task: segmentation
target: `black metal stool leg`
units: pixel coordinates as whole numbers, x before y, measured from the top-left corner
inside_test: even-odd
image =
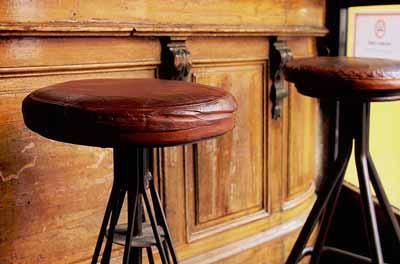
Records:
[[[148,247],[146,248],[148,259],[149,264],[153,264],[155,263],[151,247]]]
[[[112,246],[115,228],[116,224],[117,224],[121,208],[122,208],[123,201],[125,196],[125,191],[119,190],[119,193],[117,194],[117,198],[113,209],[109,228],[108,233],[106,245],[103,254],[101,261],[101,264],[109,264],[111,255]]]
[[[164,235],[174,264],[178,264],[178,260],[176,254],[174,245],[171,236],[167,223],[165,215],[162,209],[162,208],[159,196],[155,188],[154,181],[152,177],[150,176],[151,179],[149,183],[150,191],[155,211],[156,216],[158,221],[162,226],[164,231]]]
[[[320,228],[316,241],[313,248],[312,248],[310,264],[318,264],[323,253],[324,249],[325,242],[330,228],[333,216],[335,211],[342,187],[342,184],[338,184],[334,190],[333,189],[333,194],[329,201],[325,211],[322,216]],[[344,115],[340,115],[341,111],[345,112],[346,105],[337,101],[336,100],[335,129],[335,133],[332,138],[333,140],[334,146],[332,155],[331,160],[336,160],[338,153],[340,149],[340,144],[352,144],[350,143],[345,143],[345,138],[351,136],[352,132],[348,116]],[[347,168],[349,160],[349,158],[344,166]],[[343,180],[345,173],[343,173],[341,181]]]
[[[332,220],[341,191],[343,184],[338,184],[334,190],[323,215],[321,223],[316,242],[315,243],[311,257],[310,264],[318,264],[322,255],[324,246],[332,221]],[[342,183],[344,175],[343,174],[341,181]]]
[[[369,103],[362,103],[359,116],[360,121],[359,128],[355,134],[355,157],[360,189],[362,207],[366,228],[366,229],[372,262],[375,264],[384,264],[380,241],[373,201],[370,186],[370,181],[369,170],[367,160],[367,156],[369,152],[368,145],[369,147]]]
[[[113,205],[117,191],[116,190],[115,184],[114,184],[108,201],[104,216],[96,245],[91,264],[97,264],[98,259],[101,249],[106,232],[107,227],[109,222],[113,206]]]
[[[397,240],[397,245],[400,251],[400,228],[396,218],[392,210],[392,208],[387,197],[380,181],[379,176],[376,169],[370,154],[369,152],[367,156],[368,167],[370,175],[370,179],[381,207],[382,207],[385,217],[389,222],[392,228],[393,232],[394,235]],[[400,258],[399,261],[400,263]]]
[[[124,244],[124,249],[123,264],[142,264],[142,247],[146,248],[150,264],[154,262],[151,246],[154,242],[149,241],[148,233],[144,237],[142,232],[149,229],[142,230],[142,222],[144,222],[142,199],[144,200],[147,212],[149,217],[154,238],[163,264],[170,264],[170,253],[174,264],[178,263],[172,241],[158,195],[155,189],[153,180],[151,175],[148,171],[148,159],[149,149],[145,148],[139,148],[132,146],[114,148],[114,184],[106,210],[99,236],[92,261],[92,264],[96,264],[100,253],[105,235],[107,234],[107,239],[101,261],[101,264],[109,264],[111,257],[112,245],[114,241],[114,233],[117,232],[118,236],[115,243]],[[122,206],[126,193],[128,193],[128,222],[126,230],[119,226],[116,232],[116,227]],[[121,243],[121,233],[125,233],[125,237]],[[150,188],[150,195],[145,191]],[[135,166],[132,168],[132,159]],[[106,230],[108,224],[109,226],[108,233]]]
[[[128,205],[128,222],[126,235],[125,240],[124,252],[123,259],[123,264],[127,264],[130,263],[132,253],[131,243],[134,232],[135,227],[137,228],[135,219],[136,220],[139,209],[140,199],[141,199],[139,191],[140,191],[140,183],[141,171],[142,169],[140,165],[139,167],[141,155],[138,148],[133,148],[130,153],[122,153],[125,157],[120,158],[127,158],[132,159],[136,165],[135,171],[135,175],[129,175],[128,172],[126,176],[127,180],[128,197],[127,201]],[[124,163],[125,167],[129,162],[129,161]],[[133,155],[130,158],[129,154]],[[130,168],[126,168],[127,171]]]
[[[134,220],[133,237],[139,237],[143,235],[142,225],[143,223],[143,215],[142,196],[142,192],[140,191],[137,203],[137,209],[136,214]],[[142,248],[140,247],[133,247],[130,252],[130,262],[127,263],[137,264],[141,264],[142,262]],[[142,189],[142,187],[139,188]]]
[[[325,182],[309,215],[306,222],[303,227],[287,260],[286,259],[286,264],[293,264],[297,263],[308,240],[316,224],[327,204],[335,188],[338,184],[342,184],[341,180],[346,168],[351,152],[352,145],[350,135],[344,135],[345,139],[342,142],[340,147],[344,149],[340,153],[338,158],[335,162],[333,173],[328,177],[326,178]]]
[[[137,186],[136,190],[132,190],[128,191],[128,223],[126,237],[125,242],[125,246],[123,260],[123,264],[128,264],[131,250],[131,241],[133,236],[135,217],[136,217],[139,192],[138,191],[138,183]]]
[[[163,240],[162,244],[166,255],[167,263],[168,264],[172,263],[170,261],[170,257],[167,243],[164,239],[164,242]]]
[[[155,217],[154,216],[152,209],[150,205],[150,202],[146,192],[145,193],[144,191],[143,196],[148,214],[149,216],[152,228],[156,241],[158,250],[163,264],[167,264],[166,254],[165,253],[162,243],[160,235],[158,231],[158,225]]]

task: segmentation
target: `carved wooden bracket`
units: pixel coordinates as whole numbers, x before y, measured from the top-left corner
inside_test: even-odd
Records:
[[[162,64],[160,68],[160,77],[165,79],[182,80],[186,80],[186,79],[190,72],[192,64],[190,53],[186,46],[186,38],[161,38],[162,50]]]
[[[293,58],[292,52],[287,45],[287,41],[274,40],[273,45],[271,56],[271,73],[272,79],[271,96],[272,104],[273,102],[272,109],[272,115],[273,119],[277,120],[281,116],[282,108],[282,102],[284,98],[288,96],[288,90],[284,88],[283,67],[287,62]]]
[[[173,41],[167,45],[173,56],[174,60],[173,62],[174,70],[173,74],[172,79],[179,80],[185,80],[189,73],[191,69],[192,65],[190,54],[186,46],[186,44],[184,40],[182,41]]]

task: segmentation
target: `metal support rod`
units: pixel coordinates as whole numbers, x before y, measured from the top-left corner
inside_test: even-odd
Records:
[[[318,264],[322,255],[323,250],[332,221],[340,194],[342,187],[342,183],[333,190],[333,195],[330,200],[322,216],[320,228],[315,244],[313,248],[313,252],[311,257],[310,264]],[[335,161],[337,158],[339,151],[340,139],[339,135],[345,133],[351,133],[351,129],[347,126],[348,122],[344,117],[340,115],[341,109],[346,106],[341,106],[340,102],[336,101],[335,104],[336,107],[334,120],[335,120],[335,131],[333,139],[334,144],[332,160]],[[343,180],[345,174],[344,172],[340,181],[344,181]],[[348,165],[348,159],[345,166],[346,168]]]
[[[333,216],[339,199],[341,190],[343,185],[341,184],[336,186],[331,197],[323,215],[320,227],[315,245],[313,249],[313,252],[311,257],[310,264],[316,264],[320,263],[320,259],[322,255],[324,246],[326,241],[327,237],[332,221]],[[343,181],[344,173],[342,176],[341,182]]]
[[[96,245],[91,264],[97,264],[98,260],[98,259],[106,232],[107,226],[109,222],[112,210],[113,204],[117,191],[114,182],[112,189],[107,205],[104,216]]]
[[[155,212],[157,219],[163,228],[164,230],[166,241],[168,245],[169,251],[171,255],[174,264],[178,264],[178,260],[176,254],[174,245],[171,236],[167,223],[165,215],[162,209],[160,199],[155,187],[153,178],[150,179],[149,186],[151,195],[154,206]]]
[[[127,228],[125,244],[123,260],[123,264],[127,264],[130,263],[131,249],[131,242],[134,232],[135,228],[137,228],[137,224],[135,220],[138,213],[138,203],[140,198],[139,191],[140,179],[139,181],[140,176],[139,165],[136,168],[136,172],[132,177],[128,177],[127,182],[130,183],[127,187],[128,191],[128,201],[127,199],[128,207],[128,224]],[[139,164],[139,156],[138,149],[135,149],[132,154],[132,158],[136,164]]]
[[[143,236],[142,224],[145,220],[143,214],[142,197],[145,203],[146,208],[151,224],[152,232],[163,264],[170,264],[169,254],[171,254],[172,258],[174,264],[178,263],[172,241],[158,195],[156,191],[152,177],[148,170],[149,149],[132,146],[119,147],[114,149],[114,181],[113,186],[102,223],[91,264],[96,264],[100,254],[105,234],[107,238],[101,260],[101,264],[109,264],[111,259],[112,245],[114,241],[114,233],[119,244],[123,243],[124,247],[123,264],[142,264],[142,249],[146,248],[148,259],[150,264],[155,264],[151,246],[155,243],[147,236]],[[128,197],[127,201],[128,207],[128,222],[125,233],[119,226],[117,233],[116,232],[116,227],[126,193]],[[146,191],[150,186],[151,201]],[[121,234],[126,233],[125,238],[121,241]]]
[[[145,192],[145,177],[148,167],[148,148],[138,148],[136,149],[138,157],[136,162],[137,172],[137,176],[139,180],[139,191],[137,201],[137,210],[134,219],[134,228],[132,236],[142,236],[143,209],[142,202],[142,197]],[[130,256],[134,264],[139,263],[138,264],[142,263],[142,248],[134,247],[131,251]]]
[[[136,193],[132,191],[128,191],[128,223],[126,235],[125,246],[123,260],[123,264],[128,264],[130,259],[131,249],[131,241],[133,236],[135,220],[137,213],[137,202],[139,194],[138,193],[138,189]]]
[[[322,253],[329,252],[341,255],[361,261],[365,263],[383,264],[384,262],[375,211],[370,184],[371,182],[376,194],[379,202],[387,219],[390,223],[397,244],[400,252],[400,230],[398,222],[394,215],[381,183],[369,151],[369,134],[370,102],[341,101],[338,105],[339,121],[339,126],[336,127],[335,136],[339,138],[339,142],[335,139],[335,149],[338,149],[338,156],[331,174],[322,182],[321,189],[316,202],[285,264],[293,264],[298,262],[301,256],[301,253],[320,215],[322,210],[326,210],[322,219],[321,228],[312,254],[311,263],[315,264],[319,262]],[[355,158],[360,189],[362,210],[371,258],[369,258],[338,249],[324,246],[329,227],[331,223],[341,186],[340,186],[344,176],[344,170],[347,165],[348,159],[343,160],[343,155],[348,153],[351,150],[353,138],[355,142]],[[342,170],[337,169],[339,164],[342,164]],[[326,204],[329,199],[329,205]]]
[[[346,168],[346,166],[350,157],[351,151],[352,146],[351,141],[347,135],[343,140],[343,142],[340,147],[343,148],[335,162],[333,173],[328,177],[327,177],[325,182],[309,215],[305,224],[304,225],[286,262],[286,264],[293,264],[297,263],[308,240],[322,212],[325,208],[335,188],[338,184],[342,184],[341,180]]]
[[[335,142],[335,146],[338,150],[337,156],[333,163],[332,167],[326,177],[323,179],[317,199],[290,253],[286,262],[286,264],[294,264],[298,262],[302,256],[302,252],[314,228],[322,213],[327,206],[332,194],[337,187],[337,186],[342,184],[343,178],[350,156],[352,148],[352,140],[351,121],[343,115],[339,114],[344,106],[340,105],[340,111],[338,111],[336,118],[339,124],[336,128],[335,134],[338,138]]]
[[[150,221],[153,231],[156,240],[156,244],[161,258],[163,264],[167,264],[167,261],[165,252],[162,244],[160,235],[158,231],[158,227],[157,222],[151,209],[151,208],[148,196],[147,195],[145,191],[143,194],[143,196],[149,217]]]
[[[399,224],[392,210],[392,208],[381,183],[376,169],[370,154],[369,152],[367,156],[368,167],[370,175],[371,182],[374,189],[380,205],[382,207],[385,217],[389,222],[391,226],[394,237],[397,241],[397,245],[400,255],[400,229]],[[398,261],[400,262],[400,258]]]
[[[359,123],[357,132],[355,134],[355,157],[360,189],[362,208],[370,252],[374,264],[383,264],[383,257],[375,212],[374,205],[370,188],[370,179],[367,161],[367,156],[369,152],[369,103],[364,102],[358,107],[359,115]]]
[[[345,257],[354,261],[354,260],[359,261],[356,263],[373,263],[371,259],[372,258],[370,258],[357,254],[344,250],[332,247],[324,247],[323,249],[324,253],[329,253]],[[386,263],[385,263],[383,264],[388,264]]]
[[[112,246],[115,227],[118,221],[119,215],[123,202],[125,196],[125,192],[120,191],[117,196],[114,207],[112,213],[108,235],[106,244],[103,255],[101,260],[101,264],[109,264],[111,255]]]
[[[150,247],[148,247],[146,248],[148,259],[149,264],[155,264],[154,257],[153,258],[152,248]]]

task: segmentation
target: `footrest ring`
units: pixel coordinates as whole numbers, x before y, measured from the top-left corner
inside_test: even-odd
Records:
[[[142,235],[138,236],[133,236],[131,242],[131,247],[142,248],[144,248],[152,246],[156,246],[156,239],[155,239],[151,225],[147,223],[143,223],[142,226]],[[120,224],[115,227],[114,237],[113,238],[113,243],[124,246],[125,245],[127,229],[127,224]],[[160,225],[157,228],[160,235],[161,242],[165,240],[165,237],[163,229]],[[108,238],[108,231],[107,229],[106,235]]]

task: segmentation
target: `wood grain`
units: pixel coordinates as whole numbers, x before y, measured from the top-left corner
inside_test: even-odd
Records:
[[[288,131],[287,136],[288,148],[287,159],[288,163],[287,167],[288,171],[285,202],[289,202],[294,199],[299,195],[306,193],[311,187],[313,180],[317,175],[316,167],[316,156],[318,123],[316,123],[317,117],[318,103],[316,100],[302,96],[296,90],[294,86],[290,83],[289,88],[290,95],[288,102]],[[312,38],[297,38],[295,39],[288,39],[288,45],[293,51],[296,57],[306,57],[316,53],[315,42]]]
[[[195,69],[193,73],[196,77],[196,82],[218,85],[224,89],[229,89],[239,101],[240,109],[236,117],[236,129],[224,137],[208,142],[199,143],[193,157],[198,165],[195,169],[195,181],[197,210],[196,223],[201,224],[217,218],[234,214],[241,214],[248,210],[253,211],[265,208],[265,202],[266,192],[265,187],[266,177],[262,163],[264,154],[262,146],[265,139],[263,135],[263,122],[265,94],[263,93],[265,70],[265,63],[256,65],[223,67],[209,71],[202,69]]]
[[[61,55],[60,46],[56,45],[52,50],[47,48],[47,39],[36,41],[39,46],[44,43],[43,52],[30,52],[30,56],[46,69],[41,76],[29,75],[13,70],[31,65],[17,58],[8,56],[2,58],[5,64],[14,61],[13,67],[4,68],[15,77],[1,75],[0,80],[0,132],[1,136],[0,169],[1,180],[0,185],[0,263],[73,263],[88,259],[92,253],[106,203],[112,178],[112,156],[110,150],[59,143],[45,139],[32,133],[23,125],[21,109],[22,100],[28,92],[50,84],[76,79],[107,77],[125,78],[134,76],[140,78],[153,78],[155,74],[155,65],[147,65],[145,70],[143,66],[102,69],[94,67],[89,71],[82,70],[78,65],[90,65],[90,58],[80,62],[78,54],[85,41],[76,39],[67,54]],[[53,64],[66,65],[77,65],[75,70],[67,73],[54,68]],[[107,60],[105,55],[103,62],[113,63],[112,59]],[[100,58],[92,57],[93,65]],[[57,60],[51,61],[52,53]],[[109,48],[113,47],[114,42],[110,42]],[[3,57],[6,53],[6,49],[1,52]]]
[[[112,177],[112,160],[110,150],[57,143],[32,134],[23,126],[20,110],[22,98],[31,91],[51,84],[72,80],[95,78],[153,78],[158,76],[162,46],[165,40],[183,41],[194,65],[187,81],[213,84],[233,92],[239,99],[239,130],[217,139],[197,146],[197,155],[192,145],[159,149],[154,154],[154,172],[157,184],[180,259],[185,263],[282,263],[314,198],[312,183],[316,173],[314,161],[315,138],[312,129],[316,124],[314,103],[290,90],[289,100],[285,100],[282,118],[276,121],[271,119],[269,56],[269,37],[287,40],[296,57],[316,55],[314,36],[321,36],[327,33],[324,27],[324,1],[317,0],[237,1],[230,0],[194,1],[97,1],[27,1],[7,0],[0,3],[0,106],[0,263],[89,263],[104,211]],[[120,248],[115,246],[112,263],[121,263]]]
[[[240,35],[244,36],[253,35],[286,35],[321,36],[327,33],[324,23],[324,1],[298,0],[294,1],[290,0],[266,1],[256,0],[246,2],[230,0],[179,1],[175,0],[163,1],[154,0],[142,1],[110,1],[106,2],[98,0],[88,2],[76,0],[65,3],[50,1],[41,1],[37,0],[26,2],[14,0],[0,2],[0,11],[3,15],[0,21],[0,35],[7,36],[126,36],[134,35],[163,36],[189,36],[196,35],[211,36],[220,35],[225,36]]]
[[[23,2],[16,0],[10,0],[8,1],[2,1],[0,5],[0,12],[3,14],[2,21],[24,22],[83,22],[81,21],[98,22],[111,21],[116,20],[122,22],[154,23],[197,24],[240,24],[245,21],[250,24],[283,24],[288,1],[263,1],[257,0],[249,2],[245,2],[230,0],[222,0],[178,1],[174,0],[164,1],[151,0],[145,1],[136,0],[130,1],[108,1],[106,2],[98,0],[88,2],[82,1],[55,2],[50,0],[41,1],[35,0],[27,2]],[[303,8],[309,8],[307,5]]]
[[[20,70],[28,67],[32,68],[35,67],[77,65],[115,63],[128,63],[139,62],[144,66],[148,61],[159,62],[160,45],[158,41],[154,39],[144,38],[113,38],[105,37],[99,38],[91,37],[82,39],[77,37],[69,38],[42,38],[24,37],[22,38],[9,38],[3,39],[0,43],[0,56],[2,73],[8,72]],[[62,46],[62,52],[59,51]]]

